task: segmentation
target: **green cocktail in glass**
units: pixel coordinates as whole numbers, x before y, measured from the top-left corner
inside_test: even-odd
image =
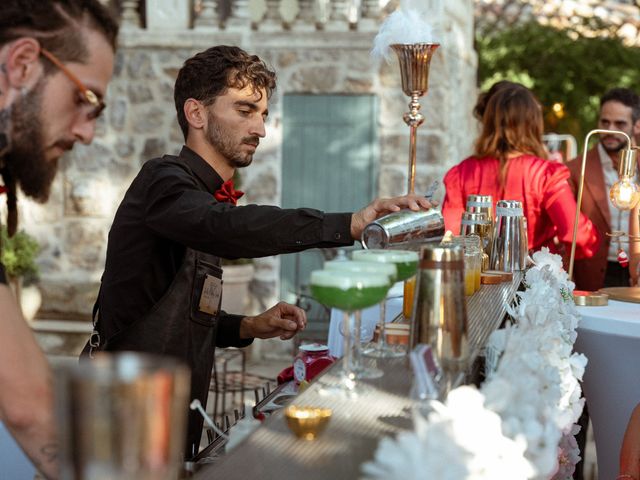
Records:
[[[354,367],[354,350],[356,342],[351,341],[351,327],[350,323],[351,313],[359,312],[360,309],[372,306],[384,299],[390,287],[389,275],[381,273],[370,273],[336,270],[316,270],[311,273],[310,284],[311,292],[314,298],[327,307],[343,310],[344,361],[341,373],[344,379],[343,386],[352,391],[355,386],[355,381],[357,377],[357,373]]]
[[[419,256],[417,252],[408,250],[398,250],[368,249],[353,251],[352,256],[355,261],[359,261],[384,264],[391,264],[395,265],[397,270],[396,281],[406,281],[416,274],[418,266]],[[398,357],[404,355],[404,352],[398,351],[393,348],[386,343],[385,327],[386,319],[386,299],[381,302],[380,309],[380,318],[379,325],[380,333],[378,342],[374,347],[364,351],[365,355],[377,358],[392,357]]]
[[[388,289],[396,282],[397,267],[392,263],[371,262],[353,261],[329,261],[324,264],[325,270],[371,274],[385,274],[388,278]],[[362,351],[361,344],[363,332],[362,331],[362,324],[361,311],[357,310],[354,315],[355,319],[354,330],[354,350],[353,359],[356,378],[380,378],[383,374],[382,370],[368,366],[365,366],[362,360]],[[370,333],[364,333],[367,342],[373,335],[373,330],[369,330]]]
[[[366,250],[357,250],[352,253],[352,257],[354,261],[378,262],[383,263],[391,263],[395,265],[397,269],[397,274],[396,281],[403,281],[408,279],[415,275],[417,271],[419,258],[418,252],[407,250],[395,250],[370,249]]]

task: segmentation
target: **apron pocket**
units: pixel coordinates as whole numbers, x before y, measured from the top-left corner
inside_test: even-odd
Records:
[[[207,326],[213,326],[215,323],[219,314],[222,295],[222,269],[217,265],[201,260],[203,259],[197,258],[195,268],[193,286],[191,298],[190,313],[191,320]]]

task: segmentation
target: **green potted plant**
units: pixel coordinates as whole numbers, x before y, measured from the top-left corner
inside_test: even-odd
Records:
[[[23,285],[28,285],[33,283],[37,280],[39,271],[35,261],[40,250],[38,242],[30,235],[23,231],[18,231],[13,237],[9,237],[5,226],[0,227],[0,260],[4,266],[11,286],[18,301],[22,308],[22,296]]]

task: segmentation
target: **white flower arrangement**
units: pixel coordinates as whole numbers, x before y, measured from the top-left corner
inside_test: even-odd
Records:
[[[458,479],[541,479],[564,480],[570,478],[580,457],[574,437],[578,427],[574,426],[584,406],[579,383],[583,375],[587,360],[583,355],[572,353],[579,317],[571,296],[574,286],[563,269],[560,256],[551,254],[546,248],[533,255],[533,266],[525,274],[526,291],[518,293],[518,305],[507,310],[517,323],[506,329],[502,352],[496,371],[485,381],[480,390],[466,386],[450,391],[445,404],[433,402],[433,410],[426,421],[415,415],[414,431],[401,433],[397,439],[386,438],[381,441],[374,460],[363,465],[364,477],[408,480],[421,478]]]

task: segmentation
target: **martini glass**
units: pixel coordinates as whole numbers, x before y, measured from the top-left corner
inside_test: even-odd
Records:
[[[395,282],[397,271],[396,265],[390,263],[381,263],[354,261],[329,261],[324,264],[325,270],[345,272],[352,272],[368,274],[382,274],[387,276],[389,289]],[[364,366],[362,361],[361,332],[362,323],[361,318],[361,312],[359,309],[355,314],[354,330],[351,334],[354,338],[353,359],[355,375],[357,379],[370,378],[378,378],[382,376],[383,372],[376,368]]]
[[[354,359],[353,350],[356,342],[352,342],[351,335],[352,330],[350,323],[352,313],[379,303],[386,295],[389,289],[389,278],[386,274],[330,270],[316,270],[311,273],[310,284],[312,295],[317,301],[330,308],[336,308],[343,311],[344,356],[340,373],[341,380],[338,389],[346,393],[354,391],[357,378],[353,360]]]
[[[397,250],[368,249],[355,251],[352,254],[353,259],[359,261],[395,265],[397,272],[395,281],[406,281],[415,275],[417,271],[419,256],[417,252],[408,250]],[[364,351],[364,355],[376,358],[402,357],[405,353],[394,349],[386,343],[385,327],[386,305],[386,297],[381,301],[380,308],[379,335],[377,344],[373,347]]]

